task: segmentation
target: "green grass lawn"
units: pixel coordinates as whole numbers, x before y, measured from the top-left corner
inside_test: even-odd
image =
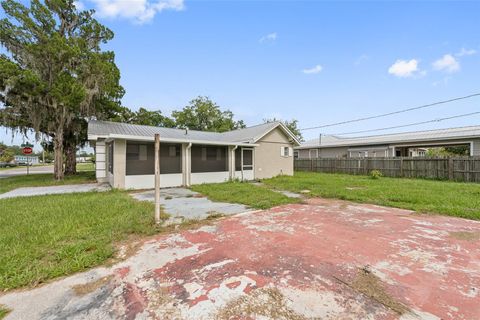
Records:
[[[240,203],[258,209],[265,209],[284,204],[298,202],[299,200],[295,198],[290,198],[282,194],[272,191],[267,188],[248,183],[232,182],[225,182],[227,183],[207,184],[196,185],[191,187],[192,190],[205,195],[210,199],[214,201]]]
[[[3,309],[0,305],[0,319],[3,319],[10,311],[4,308]]]
[[[95,172],[91,171],[82,171],[75,175],[71,176],[66,176],[63,181],[57,181],[53,179],[53,174],[35,174],[18,176],[14,176],[0,179],[0,194],[21,187],[49,186],[59,185],[72,184],[88,183],[95,182]]]
[[[94,163],[90,162],[85,162],[87,163],[77,163],[76,167],[77,171],[94,171],[95,169]]]
[[[73,273],[103,263],[114,254],[116,242],[126,239],[131,235],[147,235],[155,233],[159,228],[155,226],[153,216],[154,208],[152,203],[136,201],[125,192],[117,191],[70,194],[15,198],[0,200],[0,291],[37,284],[49,279]]]
[[[311,191],[310,195],[331,198],[335,198],[414,210],[425,213],[435,213],[472,219],[480,220],[480,184],[449,182],[451,181],[439,181],[416,179],[388,178],[373,179],[367,176],[358,176],[339,174],[296,172],[294,176],[281,176],[262,181],[269,187],[297,192],[307,189]]]

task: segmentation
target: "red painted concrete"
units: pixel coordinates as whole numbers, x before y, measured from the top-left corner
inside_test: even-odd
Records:
[[[92,270],[96,276],[78,275],[32,291],[0,298],[0,302],[13,309],[12,319],[58,318],[60,314],[69,319],[113,319],[117,318],[138,319],[213,319],[231,303],[240,297],[254,297],[248,303],[264,303],[266,307],[272,303],[262,292],[267,288],[276,288],[284,297],[285,308],[304,318],[337,319],[480,319],[480,222],[448,217],[419,215],[403,210],[331,200],[314,199],[305,204],[286,205],[269,210],[239,215],[218,221],[212,225],[171,235],[163,235],[147,241],[136,255],[108,269]],[[401,315],[351,287],[360,267],[366,268],[379,278],[384,290],[395,300],[402,303],[410,309],[409,313]],[[88,296],[80,298],[72,295],[71,284],[113,274],[111,282]],[[237,319],[256,319],[262,314],[239,314]],[[56,293],[60,298],[44,299],[47,292]],[[23,309],[15,301],[36,307]],[[461,237],[455,232],[464,232]]]
[[[480,319],[480,241],[455,239],[449,232],[480,232],[480,223],[471,221],[446,217],[414,215],[407,211],[368,205],[361,205],[338,201],[316,199],[310,201],[308,205],[288,205],[253,214],[227,219],[218,223],[215,232],[185,232],[181,234],[190,244],[198,244],[203,253],[175,261],[154,271],[157,279],[171,283],[168,290],[175,298],[191,307],[202,301],[208,300],[209,293],[227,279],[235,279],[225,286],[234,289],[242,284],[236,277],[246,276],[255,282],[244,287],[242,292],[249,292],[253,289],[270,286],[295,288],[302,291],[333,292],[340,306],[331,312],[371,315],[382,319],[397,318],[397,314],[348,287],[342,281],[351,284],[359,268],[366,267],[381,279],[386,290],[392,297],[422,315],[422,311],[443,319]],[[185,288],[184,283],[198,283],[204,293],[192,301]],[[230,259],[233,261],[207,271],[201,269]]]

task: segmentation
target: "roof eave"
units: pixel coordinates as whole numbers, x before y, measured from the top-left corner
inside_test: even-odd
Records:
[[[218,141],[202,140],[186,139],[164,138],[160,137],[162,142],[177,143],[190,143],[194,144],[215,145],[242,146],[255,147],[259,144],[249,143],[245,143],[229,141]],[[121,134],[110,134],[106,136],[94,135],[88,135],[89,140],[97,140],[98,138],[111,139],[121,139],[139,141],[145,141],[147,142],[154,141],[154,137],[148,136],[125,135]]]

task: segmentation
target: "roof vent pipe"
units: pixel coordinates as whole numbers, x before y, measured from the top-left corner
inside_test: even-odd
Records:
[[[188,130],[189,130],[187,126],[185,129],[185,135],[188,135]]]
[[[319,145],[322,145],[322,135],[320,132],[319,137]]]

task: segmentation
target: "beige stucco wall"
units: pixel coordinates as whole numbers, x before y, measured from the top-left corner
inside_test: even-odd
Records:
[[[322,148],[318,149],[314,148],[311,150],[318,150],[318,157],[327,158],[339,158],[346,157],[348,153],[348,148],[346,147],[334,147],[332,148]],[[310,157],[310,150],[312,149],[298,149],[299,154],[299,158],[302,159],[309,159]],[[312,152],[312,157],[315,157],[316,152]]]
[[[269,133],[256,143],[260,146],[255,148],[254,155],[255,177],[257,179],[270,178],[281,174],[288,175],[293,175],[294,168],[293,167],[293,149],[291,153],[291,156],[285,157],[281,155],[281,147],[288,147],[293,148],[293,144],[289,140],[286,134],[285,135],[281,129],[277,128]]]
[[[113,178],[113,187],[123,189],[125,188],[126,163],[126,140],[120,139],[116,139],[114,142],[114,156],[113,173],[114,171]]]

